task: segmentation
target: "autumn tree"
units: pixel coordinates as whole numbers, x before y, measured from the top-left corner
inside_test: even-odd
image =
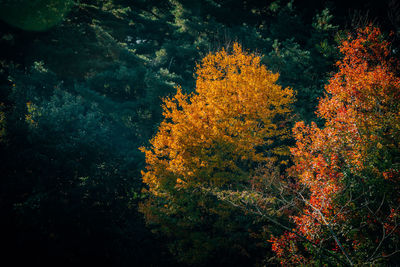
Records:
[[[370,26],[359,30],[342,42],[340,48],[343,58],[337,63],[338,71],[330,80],[326,88],[326,96],[320,100],[317,115],[325,120],[325,125],[321,128],[314,123],[307,127],[303,122],[297,123],[293,130],[297,145],[291,150],[295,164],[290,173],[298,180],[293,195],[301,212],[291,217],[296,227],[284,235],[272,238],[273,249],[283,264],[306,264],[326,262],[354,265],[362,263],[377,264],[398,262],[400,234],[399,228],[400,188],[399,172],[400,110],[399,100],[400,94],[400,81],[397,64],[391,56],[390,43],[386,41],[378,28]]]
[[[148,185],[149,198],[142,204],[141,209],[148,223],[158,226],[163,233],[174,238],[170,245],[171,249],[181,260],[192,263],[211,259],[214,252],[220,250],[231,253],[236,260],[238,252],[245,254],[248,248],[245,242],[251,222],[237,210],[217,200],[214,196],[204,193],[204,188],[214,187],[238,189],[249,182],[249,177],[256,166],[272,161],[276,162],[289,153],[288,149],[279,142],[288,138],[290,134],[285,124],[290,113],[290,106],[294,101],[292,88],[283,88],[276,84],[279,75],[271,72],[260,64],[260,57],[243,51],[240,45],[235,44],[231,54],[224,50],[206,56],[197,67],[196,91],[187,95],[178,87],[175,97],[164,99],[164,119],[151,143],[151,148],[141,148],[146,155],[147,170],[143,172],[143,182]]]

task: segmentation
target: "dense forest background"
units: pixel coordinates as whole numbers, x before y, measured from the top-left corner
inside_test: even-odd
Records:
[[[226,266],[273,265],[271,247],[258,229],[265,223],[256,216],[237,210],[232,211],[236,225],[227,231],[225,222],[212,230],[205,222],[197,225],[196,234],[186,240],[187,232],[171,233],[145,220],[138,207],[148,197],[143,190],[141,171],[145,169],[145,155],[138,148],[148,145],[163,118],[161,105],[163,97],[174,95],[178,84],[186,94],[192,92],[196,83],[195,68],[197,63],[209,53],[232,48],[236,41],[246,50],[261,56],[261,63],[272,71],[280,74],[278,84],[295,90],[292,124],[297,121],[324,123],[315,113],[319,100],[340,56],[338,45],[345,35],[371,23],[379,27],[392,43],[391,50],[395,59],[399,57],[400,17],[400,3],[394,0],[370,1],[328,1],[306,0],[299,1],[189,0],[78,0],[74,1],[40,0],[0,0],[0,215],[0,234],[3,245],[1,262],[13,262],[12,266],[166,266],[207,265]]]

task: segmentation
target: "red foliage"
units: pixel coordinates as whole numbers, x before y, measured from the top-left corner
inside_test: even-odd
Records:
[[[389,43],[383,39],[379,29],[370,26],[358,31],[355,37],[350,36],[341,44],[340,48],[343,58],[337,63],[338,71],[330,80],[326,88],[326,95],[319,103],[317,115],[325,120],[325,126],[321,129],[314,123],[307,127],[303,122],[298,122],[293,129],[296,145],[291,151],[295,163],[291,171],[296,174],[299,185],[309,190],[309,196],[296,195],[303,200],[304,206],[302,213],[292,218],[296,225],[295,231],[313,243],[321,239],[327,227],[333,228],[348,219],[340,206],[336,205],[334,201],[337,195],[343,191],[343,170],[347,169],[356,174],[368,168],[377,177],[384,179],[398,179],[398,171],[390,169],[384,170],[372,165],[369,160],[373,151],[378,151],[389,143],[398,144],[399,118],[400,79],[395,75],[395,62],[389,57]],[[298,264],[297,258],[286,256],[296,238],[291,235],[286,235],[279,238],[273,237],[270,241],[278,257],[283,260],[282,264]],[[398,210],[390,212],[392,217],[396,217]],[[359,241],[354,240],[354,247],[359,247]],[[335,247],[331,247],[331,251],[335,251]],[[388,230],[392,226],[385,226]]]

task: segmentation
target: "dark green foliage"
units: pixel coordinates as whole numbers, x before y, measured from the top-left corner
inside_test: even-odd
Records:
[[[299,119],[308,120],[315,119],[315,112],[319,97],[322,97],[323,87],[326,82],[327,73],[332,70],[334,60],[337,52],[333,37],[337,28],[331,24],[332,16],[327,9],[322,10],[321,13],[314,14],[312,25],[307,25],[299,16],[290,4],[279,12],[275,21],[271,26],[269,35],[273,41],[271,50],[264,58],[265,64],[275,71],[280,73],[280,83],[285,86],[289,86],[295,89],[297,101],[295,105],[295,111],[299,114]]]
[[[25,30],[34,31],[43,31],[48,29],[61,22],[67,15],[74,3],[74,0],[1,0],[0,3],[1,7],[0,12],[0,19],[1,19],[14,26]]]
[[[135,208],[140,187],[140,182],[136,177],[141,155],[133,149],[136,145],[125,136],[119,134],[123,126],[109,114],[100,109],[99,104],[88,100],[68,90],[55,80],[55,75],[48,71],[40,63],[26,76],[14,75],[18,80],[9,98],[14,104],[14,109],[7,114],[7,136],[3,150],[2,169],[4,175],[2,197],[6,202],[2,203],[9,211],[10,221],[2,222],[14,224],[15,232],[8,233],[11,243],[10,250],[18,249],[23,256],[22,263],[69,265],[81,264],[93,258],[88,264],[113,265],[125,265],[135,263],[142,266],[158,260],[149,254],[157,252],[153,248],[154,244],[149,243],[143,239],[152,240]],[[15,257],[17,251],[11,251]]]
[[[153,210],[151,210],[152,216],[156,216],[159,220],[157,224],[148,224],[154,229],[153,232],[167,237],[166,241],[169,249],[178,261],[188,264],[190,266],[205,266],[209,265],[228,266],[239,266],[248,265],[252,266],[257,263],[261,263],[268,253],[266,249],[267,245],[260,240],[262,235],[261,229],[265,222],[254,216],[219,200],[216,196],[202,192],[197,188],[188,188],[186,192],[181,190],[177,190],[174,195],[175,199],[171,201],[151,196],[146,205],[151,203]],[[156,208],[156,205],[161,208],[165,205],[164,209]],[[190,199],[184,194],[190,194]]]

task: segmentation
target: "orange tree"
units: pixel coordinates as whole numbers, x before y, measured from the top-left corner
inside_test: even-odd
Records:
[[[343,58],[337,63],[338,71],[330,80],[326,88],[326,96],[320,100],[317,115],[325,120],[325,126],[320,128],[314,123],[307,127],[303,122],[297,123],[293,130],[297,145],[291,151],[294,157],[294,164],[290,173],[297,178],[297,186],[293,192],[301,211],[292,218],[296,228],[279,237],[271,237],[273,249],[283,264],[308,264],[329,261],[346,263],[350,265],[367,263],[368,264],[394,263],[399,261],[400,223],[399,211],[400,205],[400,179],[399,174],[400,152],[399,148],[400,134],[400,79],[398,75],[398,67],[390,54],[390,43],[385,40],[378,28],[368,26],[342,42],[340,48]],[[321,248],[327,249],[330,253],[321,256]]]
[[[260,57],[243,51],[240,45],[234,44],[232,52],[222,51],[207,55],[197,66],[196,91],[191,94],[184,94],[179,86],[174,97],[164,99],[163,112],[164,119],[151,143],[150,148],[141,148],[146,157],[147,168],[143,173],[143,181],[148,187],[148,199],[142,203],[140,208],[149,224],[153,225],[154,229],[170,237],[170,250],[181,260],[188,263],[194,263],[212,261],[216,264],[222,252],[228,258],[237,261],[249,256],[249,231],[252,223],[250,219],[238,210],[220,201],[214,196],[205,192],[204,188],[228,188],[238,190],[249,182],[249,178],[256,167],[272,161],[278,164],[285,164],[285,158],[289,153],[288,147],[283,145],[290,135],[286,122],[291,111],[290,107],[294,100],[293,91],[289,88],[284,89],[276,83],[279,75],[271,72],[260,64]]]

